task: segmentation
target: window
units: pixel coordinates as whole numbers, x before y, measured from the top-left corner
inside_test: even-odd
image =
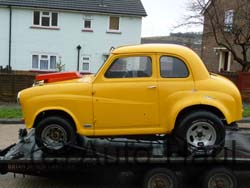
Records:
[[[52,13],[52,24],[51,22],[52,26],[57,27],[58,25],[58,13]]]
[[[55,70],[57,68],[56,65],[56,56],[50,56],[50,68],[51,70]]]
[[[233,28],[234,14],[235,11],[233,10],[229,10],[225,11],[224,26],[224,31],[228,32],[232,31]]]
[[[58,27],[58,13],[52,12],[36,11],[34,11],[33,18],[33,24],[34,26],[49,27]]]
[[[151,77],[152,73],[152,67],[151,58],[146,56],[132,56],[134,57],[129,57],[119,58],[114,61],[108,70],[105,74],[105,77],[108,78],[130,78],[147,77]]]
[[[84,25],[84,30],[92,30],[92,17],[90,16],[85,16],[84,19],[83,23]]]
[[[181,60],[177,58],[169,56],[162,56],[160,59],[160,71],[161,77],[166,78],[183,78],[188,77],[189,73],[187,68],[184,62]]]
[[[109,19],[109,30],[112,31],[119,31],[120,29],[120,25],[119,27],[120,23],[120,17],[114,16],[110,16]]]
[[[55,71],[56,69],[56,63],[57,57],[54,55],[48,55],[42,54],[39,55],[35,54],[37,55],[32,55],[32,69],[39,70],[50,70]]]
[[[82,58],[82,71],[85,72],[89,72],[90,70],[90,57],[84,56]]]
[[[32,58],[32,68],[34,69],[38,69],[39,67],[39,56],[37,55],[33,55]]]
[[[40,69],[43,70],[48,70],[49,68],[48,69],[49,61],[48,56],[46,55],[41,55],[40,60]]]
[[[40,25],[40,12],[36,11],[34,12],[33,25]]]

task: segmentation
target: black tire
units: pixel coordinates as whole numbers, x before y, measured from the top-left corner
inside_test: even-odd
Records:
[[[74,129],[72,125],[69,121],[62,117],[56,116],[51,116],[43,119],[38,123],[35,129],[35,137],[36,143],[41,150],[46,153],[53,154],[66,154],[68,151],[69,147],[67,147],[67,144],[71,143],[75,143],[76,139],[76,134]],[[48,141],[55,141],[55,143],[53,144],[49,144]],[[46,135],[49,134],[51,135]]]
[[[155,188],[159,187],[164,188],[177,188],[179,187],[178,183],[179,184],[177,175],[171,170],[164,168],[155,168],[146,173],[143,183],[143,188]]]
[[[175,127],[174,134],[175,138],[177,139],[180,146],[179,151],[182,155],[186,156],[191,154],[195,155],[210,156],[215,156],[223,149],[225,141],[225,129],[222,121],[219,117],[212,113],[207,111],[202,110],[200,111],[193,111],[185,116],[177,122],[176,129]],[[211,146],[208,150],[206,146]],[[192,135],[196,133],[198,135]]]
[[[218,167],[210,170],[205,174],[202,183],[202,188],[213,188],[217,187],[224,188],[237,188],[238,186],[238,182],[236,177],[231,170],[222,167]]]

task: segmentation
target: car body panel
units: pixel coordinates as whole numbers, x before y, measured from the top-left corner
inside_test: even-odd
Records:
[[[141,45],[122,47],[114,50],[96,75],[88,75],[78,79],[55,82],[44,84],[39,84],[31,88],[25,89],[19,93],[19,99],[22,106],[25,121],[27,128],[35,127],[35,121],[38,115],[44,112],[54,110],[62,111],[71,116],[76,126],[77,132],[82,135],[89,136],[141,135],[146,134],[168,134],[172,132],[176,124],[176,120],[179,114],[187,108],[198,105],[214,107],[224,115],[227,124],[240,120],[242,117],[242,103],[240,93],[234,84],[230,81],[220,76],[209,74],[204,64],[198,56],[191,50],[185,47],[173,45],[148,44],[150,45]],[[133,57],[146,56],[151,58],[152,64],[152,75],[148,77],[126,78],[106,78],[105,73],[116,59],[126,57]],[[163,78],[160,73],[160,58],[163,56],[175,57],[185,63],[189,73],[185,78]]]

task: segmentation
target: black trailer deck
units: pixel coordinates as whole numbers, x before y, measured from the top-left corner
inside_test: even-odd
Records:
[[[145,141],[122,139],[114,139],[110,140],[104,139],[90,139],[82,137],[78,139],[78,145],[71,145],[71,149],[68,154],[61,156],[49,155],[42,152],[35,144],[34,134],[33,130],[26,134],[22,129],[20,132],[20,138],[19,142],[8,147],[0,151],[0,171],[2,174],[10,172],[33,175],[46,175],[56,173],[54,172],[66,173],[86,171],[99,171],[109,169],[113,169],[121,171],[131,171],[140,176],[147,174],[145,179],[150,180],[147,176],[151,177],[155,173],[166,174],[170,171],[163,171],[167,169],[174,172],[196,176],[198,174],[209,174],[208,171],[212,169],[226,171],[225,173],[229,173],[227,169],[232,173],[236,171],[245,172],[250,171],[250,129],[240,129],[237,131],[227,131],[226,141],[225,146],[222,152],[216,156],[212,157],[198,157],[194,156],[182,157],[168,151],[166,143],[162,141]],[[153,187],[148,184],[148,188]],[[225,177],[227,178],[230,174]]]

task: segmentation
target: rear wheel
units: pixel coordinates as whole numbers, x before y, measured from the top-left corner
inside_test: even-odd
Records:
[[[175,135],[181,142],[181,153],[185,155],[193,154],[202,155],[215,155],[219,153],[222,149],[224,145],[225,137],[225,131],[223,123],[219,117],[212,113],[207,111],[196,111],[198,112],[193,112],[187,115],[181,120],[177,123],[175,131]]]
[[[230,170],[226,168],[213,168],[205,174],[202,185],[202,188],[237,188],[238,186],[237,178],[236,177],[231,170]]]
[[[151,170],[145,175],[144,182],[144,188],[178,188],[178,178],[176,174],[171,170],[164,168],[156,168]]]
[[[35,131],[35,137],[37,145],[41,148],[41,150],[47,153],[59,154],[66,153],[68,150],[67,144],[71,143],[75,143],[76,138],[76,134],[70,122],[62,117],[52,116],[51,117],[47,117],[40,121],[37,125]]]

